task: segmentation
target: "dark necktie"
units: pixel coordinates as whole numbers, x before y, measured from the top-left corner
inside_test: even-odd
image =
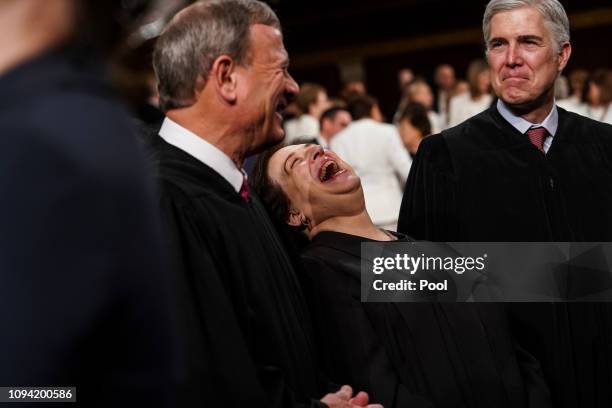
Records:
[[[243,175],[243,182],[239,192],[240,196],[242,197],[245,202],[249,203],[250,200],[249,187],[246,175]]]
[[[535,128],[530,128],[526,133],[531,143],[543,153],[545,153],[544,148],[544,141],[548,134],[547,130],[543,127],[537,127]]]

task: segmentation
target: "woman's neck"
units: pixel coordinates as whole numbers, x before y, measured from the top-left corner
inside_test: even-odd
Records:
[[[365,209],[361,213],[350,216],[340,216],[327,219],[311,229],[308,234],[310,238],[311,238],[323,231],[331,231],[344,233],[370,239],[380,241],[389,241],[393,238],[373,224],[369,215]]]

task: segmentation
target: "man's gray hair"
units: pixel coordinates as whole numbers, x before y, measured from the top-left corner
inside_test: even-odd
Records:
[[[280,23],[274,11],[266,4],[255,0],[208,0],[195,3],[179,12],[168,24],[158,39],[153,56],[153,63],[158,83],[160,98],[160,107],[164,112],[171,109],[190,106],[195,102],[194,98],[196,87],[204,86],[214,62],[220,55],[228,55],[241,65],[249,65],[250,54],[249,27],[254,24],[262,24],[280,29]]]
[[[488,4],[485,11],[483,21],[483,31],[485,43],[488,49],[488,43],[490,35],[490,26],[491,20],[495,14],[524,7],[534,7],[544,18],[545,23],[549,29],[552,37],[556,52],[560,52],[563,44],[570,41],[570,29],[569,20],[563,7],[558,0],[491,0]]]

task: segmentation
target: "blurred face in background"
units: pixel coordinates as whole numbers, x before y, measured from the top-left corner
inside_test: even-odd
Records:
[[[315,103],[311,104],[309,108],[309,114],[318,119],[319,119],[322,113],[330,107],[330,104],[327,93],[323,91],[318,93]]]
[[[489,71],[484,71],[479,73],[477,78],[478,90],[480,94],[480,95],[487,94],[489,93],[491,84],[490,75]]]
[[[440,65],[436,71],[435,81],[438,87],[442,90],[446,91],[451,89],[455,84],[455,72],[453,68],[449,65]]]
[[[340,110],[331,118],[327,118],[322,121],[321,125],[321,129],[320,134],[328,140],[347,127],[351,122],[352,118],[349,112],[344,110]]]
[[[601,102],[601,89],[595,82],[591,81],[588,84],[589,87],[587,96],[589,104],[592,106],[599,106]]]
[[[403,142],[407,149],[411,155],[415,155],[418,149],[419,145],[422,140],[424,136],[421,131],[412,124],[409,119],[404,118],[400,121],[399,126],[399,132]]]
[[[410,101],[418,103],[424,106],[427,110],[431,110],[433,105],[434,99],[432,91],[430,87],[427,83],[423,82],[415,82],[410,86],[409,91]]]
[[[412,70],[405,68],[407,69],[401,69],[398,73],[398,83],[401,90],[403,90],[405,86],[406,86],[411,83],[414,79],[414,75],[412,71]]]

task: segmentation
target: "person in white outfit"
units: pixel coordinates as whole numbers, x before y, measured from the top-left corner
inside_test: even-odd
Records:
[[[296,100],[298,108],[302,114],[298,117],[287,121],[284,125],[286,136],[286,142],[291,143],[299,138],[315,137],[319,135],[320,127],[319,121],[322,113],[331,106],[325,88],[320,85],[311,83],[305,83],[301,88]]]
[[[589,76],[588,71],[581,69],[574,69],[569,75],[569,79],[571,91],[571,95],[567,98],[557,102],[557,105],[569,111],[581,114],[584,112],[585,106],[582,98],[585,86]]]
[[[599,79],[599,96],[600,106],[603,110],[600,117],[600,121],[605,123],[612,124],[612,70],[607,69],[601,73],[601,77]]]
[[[331,149],[352,166],[362,181],[367,211],[371,216],[373,222],[379,227],[391,230],[396,230],[398,217],[403,191],[403,186],[407,178],[412,161],[400,138],[396,127],[392,125],[381,123],[373,119],[373,115],[379,109],[375,98],[363,95],[353,98],[349,103],[348,108],[354,120],[346,129],[336,135],[331,142]]]
[[[595,120],[607,123],[612,124],[612,114],[610,105],[612,98],[612,71],[601,69],[594,72],[587,82],[585,93],[585,103],[582,110],[575,112]]]
[[[452,98],[449,105],[449,118],[448,127],[453,127],[489,108],[493,101],[493,98],[490,93],[490,76],[487,63],[483,60],[475,60],[469,65],[467,73],[467,78],[469,86],[469,92],[460,94]]]

